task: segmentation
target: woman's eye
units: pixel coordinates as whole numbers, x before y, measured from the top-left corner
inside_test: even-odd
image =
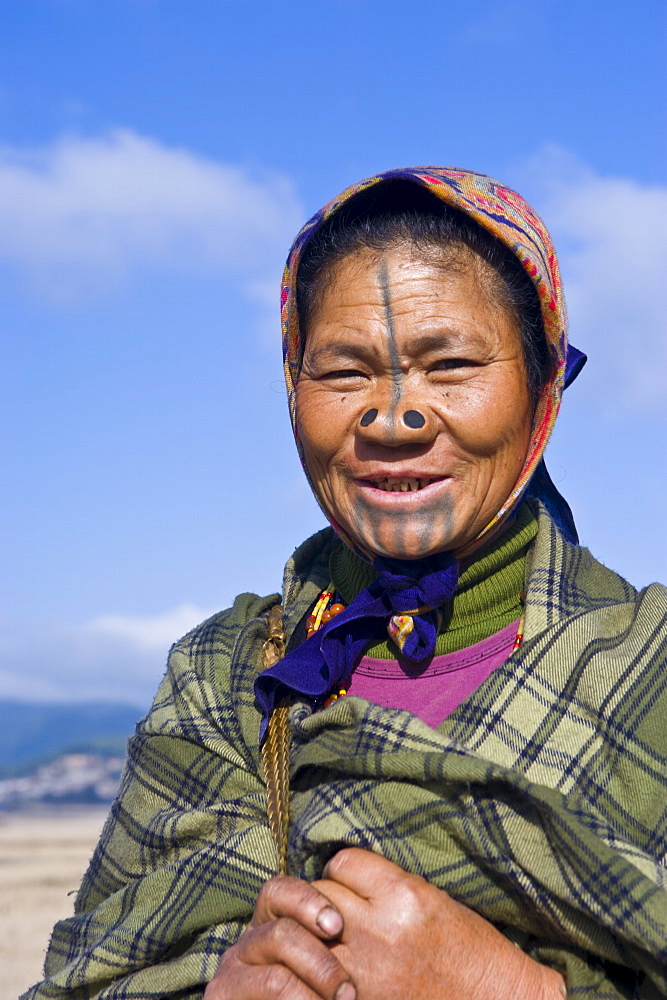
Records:
[[[457,369],[465,367],[477,367],[480,362],[467,358],[446,358],[438,361],[434,366],[434,370],[446,370]]]
[[[365,378],[364,373],[358,370],[348,369],[343,369],[341,370],[337,370],[326,372],[319,376],[320,380],[332,380],[356,378]]]

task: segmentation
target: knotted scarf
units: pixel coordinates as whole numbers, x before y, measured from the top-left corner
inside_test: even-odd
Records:
[[[453,597],[459,577],[459,563],[449,552],[417,560],[402,560],[377,557],[373,564],[379,575],[345,610],[322,625],[318,631],[273,667],[259,675],[255,683],[255,692],[264,714],[261,736],[281,689],[287,688],[316,701],[349,680],[356,663],[371,640],[381,638],[388,632],[405,658],[417,662],[433,656],[438,630],[439,618],[437,609]]]

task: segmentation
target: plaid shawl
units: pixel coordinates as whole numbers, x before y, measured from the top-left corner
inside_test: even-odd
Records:
[[[342,699],[318,715],[302,704],[293,708],[292,809],[288,871],[308,879],[319,877],[326,859],[343,845],[361,845],[423,876],[490,920],[529,954],[563,971],[573,998],[667,997],[667,713],[666,590],[656,584],[639,593],[580,548],[565,542],[542,509],[536,539],[527,562],[525,644],[435,731],[409,713],[384,709],[357,698]],[[258,750],[259,713],[252,697],[268,610],[277,599],[242,595],[230,610],[213,617],[176,644],[153,707],[132,738],[122,786],[76,901],[75,916],[56,925],[46,961],[47,980],[26,993],[25,998],[200,998],[222,952],[241,935],[262,883],[276,871]],[[329,579],[329,556],[336,539],[329,528],[302,545],[286,568],[284,600],[289,633]]]

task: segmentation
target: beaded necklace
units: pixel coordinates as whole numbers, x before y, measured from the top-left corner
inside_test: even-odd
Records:
[[[307,619],[306,632],[306,638],[308,638],[317,631],[325,623],[331,620],[331,618],[343,611],[345,607],[342,603],[338,602],[331,604],[334,596],[331,591],[326,590],[322,592],[316,603],[312,613]],[[326,698],[322,707],[327,708],[337,699],[347,694],[347,688],[340,688],[337,693],[333,693]]]
[[[335,603],[329,606],[334,596],[331,591],[323,591],[318,599],[312,612],[309,616],[307,620],[306,630],[308,638],[319,629],[322,624],[328,622],[333,617],[343,611],[346,607],[341,603]]]
[[[310,638],[323,624],[329,621],[338,614],[345,610],[345,605],[338,601],[331,603],[335,597],[332,591],[325,590],[320,595],[306,623],[306,638]],[[322,709],[327,708],[340,698],[346,696],[348,692],[347,688],[342,687],[337,691],[332,693],[323,701]],[[523,641],[524,615],[522,615],[513,645],[513,652],[519,648]],[[522,603],[526,600],[523,592],[521,598]]]

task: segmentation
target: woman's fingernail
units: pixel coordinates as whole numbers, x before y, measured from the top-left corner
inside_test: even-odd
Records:
[[[353,984],[348,980],[341,985],[336,992],[334,1000],[356,1000],[356,990]]]
[[[338,935],[341,931],[343,927],[343,921],[341,915],[332,906],[326,906],[319,913],[316,921],[318,925],[327,935],[334,936]],[[346,996],[343,1000],[347,1000]]]

